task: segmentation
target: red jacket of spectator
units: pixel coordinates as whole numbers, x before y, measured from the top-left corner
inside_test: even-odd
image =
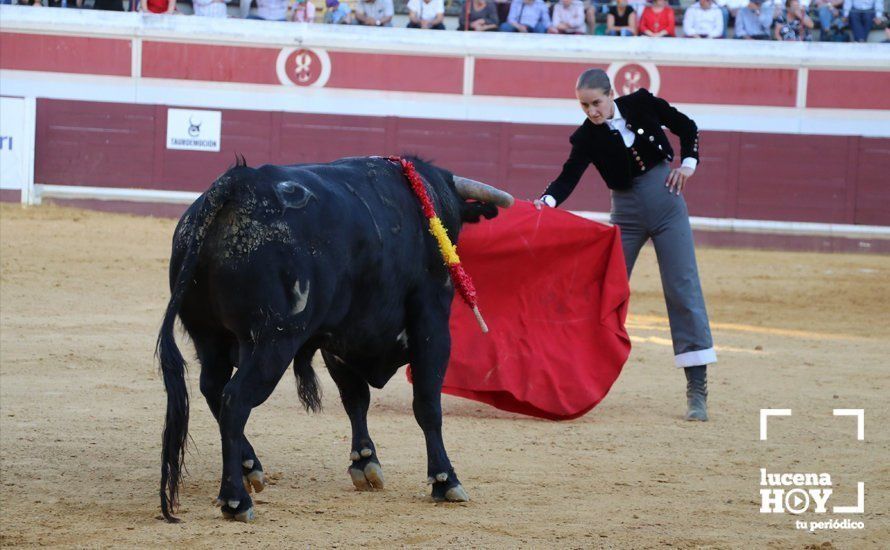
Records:
[[[150,12],[158,14],[162,14],[167,13],[170,3],[176,0],[147,0],[147,7]]]
[[[676,36],[675,29],[675,18],[673,8],[666,6],[658,14],[651,8],[647,7],[644,11],[639,24],[639,34],[643,35],[646,30],[657,33],[663,30],[667,30],[667,36]]]

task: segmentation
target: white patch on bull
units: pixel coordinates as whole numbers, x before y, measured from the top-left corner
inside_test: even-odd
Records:
[[[407,334],[406,329],[403,329],[399,334],[396,339],[397,342],[401,343],[402,347],[406,349],[408,348],[408,338]]]
[[[297,315],[303,312],[307,305],[309,296],[311,281],[307,281],[305,290],[303,290],[300,280],[297,280],[294,285],[293,291],[295,299],[295,304],[291,311],[291,315]]]

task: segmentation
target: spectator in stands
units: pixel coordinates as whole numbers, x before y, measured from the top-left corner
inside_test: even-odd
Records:
[[[139,11],[144,13],[165,14],[174,14],[176,9],[176,0],[140,0],[140,6]]]
[[[548,33],[555,34],[586,34],[587,28],[585,21],[585,12],[583,4],[580,0],[561,0],[554,5],[551,25],[548,29]]]
[[[640,19],[639,28],[639,33],[646,36],[655,37],[676,36],[675,29],[675,18],[673,9],[668,6],[667,0],[655,0],[653,5],[645,9]]]
[[[597,28],[596,18],[598,14],[604,14],[608,13],[610,6],[609,0],[584,0],[587,25],[591,33],[595,33]]]
[[[636,14],[638,23],[644,12],[650,5],[649,0],[629,0],[629,4],[634,10]]]
[[[227,11],[226,0],[192,0],[194,15],[204,17],[223,18],[227,18]],[[120,4],[119,0],[116,3]],[[95,0],[98,2],[101,0]]]
[[[883,0],[844,0],[843,9],[845,19],[849,20],[850,27],[853,35],[854,42],[866,42],[869,34],[872,29],[873,24],[880,24],[882,20],[883,8]]]
[[[685,37],[696,38],[720,38],[724,36],[724,19],[722,10],[714,6],[712,0],[700,0],[687,8],[683,17],[683,29]]]
[[[392,0],[360,0],[356,6],[355,17],[356,15],[356,24],[367,26],[374,26],[391,27],[394,10]]]
[[[81,8],[83,4],[83,0],[48,0],[47,5],[48,7],[65,8]]]
[[[843,27],[843,19],[841,15],[841,10],[843,6],[843,0],[816,0],[816,10],[820,23],[820,40],[827,41]]]
[[[97,10],[110,11],[125,11],[124,5],[122,0],[95,0],[93,5],[93,9]]]
[[[445,30],[444,23],[444,13],[445,9],[443,0],[408,0],[407,7],[409,14],[409,19],[408,28],[430,29],[437,30]]]
[[[501,32],[546,33],[551,24],[548,6],[541,0],[512,0],[508,17],[506,22],[500,26]]]
[[[288,12],[288,0],[256,0],[257,6],[257,11],[256,15],[248,15],[246,19],[273,21],[286,21]]]
[[[609,7],[607,18],[606,34],[610,36],[635,36],[637,32],[637,16],[635,11],[628,5],[627,0],[617,0],[616,5]]]
[[[811,40],[810,31],[814,26],[813,20],[808,16],[798,0],[786,0],[784,13],[779,14],[775,22],[774,36],[776,40],[787,41],[807,41]]]
[[[300,23],[313,23],[315,14],[315,6],[310,0],[291,0],[288,4],[286,18],[289,21]]]
[[[338,0],[326,0],[326,9],[323,20],[325,24],[350,24],[352,21],[351,9],[349,5]]]
[[[745,7],[739,10],[736,16],[735,27],[735,38],[740,39],[766,40],[770,40],[770,32],[773,22],[773,13],[772,6],[762,6],[764,0],[750,0],[750,3]]]
[[[720,8],[723,14],[724,31],[723,35],[724,39],[728,34],[730,27],[731,17],[733,23],[739,10],[747,6],[750,0],[716,0],[716,3]]]
[[[499,23],[499,18],[495,2],[491,0],[467,0],[460,18],[458,30],[482,31],[492,31],[497,30]]]

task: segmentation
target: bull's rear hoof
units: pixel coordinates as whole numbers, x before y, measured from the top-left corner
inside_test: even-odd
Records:
[[[243,511],[234,513],[227,507],[223,507],[222,512],[223,517],[228,520],[232,520],[247,523],[254,521],[256,516],[254,507],[253,506]]]
[[[378,463],[374,462],[368,462],[363,469],[352,467],[349,468],[349,474],[356,489],[361,491],[382,490],[384,487],[384,481],[382,469]]]
[[[221,512],[224,518],[228,520],[233,520],[243,522],[250,522],[254,520],[255,516],[255,512],[252,500],[248,497],[242,500],[234,500],[236,499],[224,500],[219,498],[215,499],[214,504],[221,508]]]

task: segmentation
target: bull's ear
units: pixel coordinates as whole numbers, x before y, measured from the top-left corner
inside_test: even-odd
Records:
[[[466,201],[461,203],[461,218],[464,223],[478,223],[483,216],[486,219],[492,219],[498,215],[498,207],[492,204],[473,201]]]

